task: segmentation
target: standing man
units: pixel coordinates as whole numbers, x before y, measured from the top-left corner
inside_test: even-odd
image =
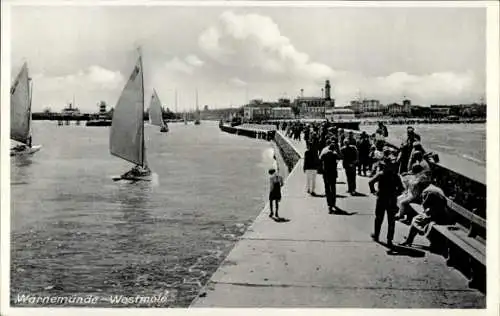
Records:
[[[343,161],[343,165],[346,175],[348,187],[348,191],[351,195],[355,195],[356,189],[356,167],[358,159],[358,153],[356,147],[350,143],[348,139],[344,139],[344,145],[341,150],[341,154]]]
[[[366,171],[370,169],[369,157],[371,144],[369,140],[368,135],[365,131],[363,131],[357,144],[358,156],[358,175],[360,175],[361,177],[362,172],[365,177],[366,175]]]
[[[336,208],[336,180],[338,175],[337,172],[337,161],[339,156],[332,141],[328,140],[328,146],[322,152],[320,158],[323,174],[322,172],[324,182],[326,199],[329,211],[330,214],[335,212]]]
[[[382,223],[384,218],[384,214],[387,213],[388,228],[387,235],[387,245],[392,248],[395,228],[395,215],[398,209],[397,204],[397,197],[403,190],[403,185],[401,179],[397,173],[396,168],[391,159],[388,158],[378,164],[381,171],[376,174],[376,176],[369,181],[369,185],[371,193],[377,195],[375,212],[374,231],[371,236],[374,241],[378,242]],[[375,184],[378,184],[378,191],[375,190]]]
[[[398,157],[399,169],[399,173],[404,173],[408,171],[408,163],[410,159],[411,151],[412,153],[414,143],[418,141],[419,143],[421,139],[420,135],[419,135],[414,132],[414,128],[408,125],[407,130],[407,136],[406,140],[402,143],[400,150],[400,153]]]
[[[382,121],[379,121],[377,131],[376,129],[376,134],[380,134],[381,135],[385,138],[388,137],[388,132],[387,128]]]
[[[354,134],[351,130],[348,135],[348,140],[350,145],[352,145],[356,146],[357,142],[354,136]]]

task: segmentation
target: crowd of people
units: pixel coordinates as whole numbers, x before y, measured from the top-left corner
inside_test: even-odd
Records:
[[[347,182],[347,193],[353,196],[357,195],[357,176],[370,176],[369,184],[370,190],[376,197],[374,229],[371,238],[378,242],[382,223],[386,213],[388,222],[387,245],[392,246],[396,219],[410,226],[408,236],[402,245],[411,245],[416,235],[428,233],[433,222],[440,223],[445,221],[446,198],[442,190],[431,183],[430,153],[426,153],[421,143],[421,138],[410,125],[407,129],[407,136],[399,148],[389,147],[385,140],[389,132],[383,123],[379,123],[378,128],[374,134],[361,133],[356,137],[352,131],[347,132],[327,121],[319,123],[306,123],[297,121],[277,123],[277,128],[283,130],[288,137],[300,141],[302,137],[307,146],[303,163],[303,170],[306,175],[306,192],[312,196],[318,196],[316,192],[316,177],[319,173],[323,177],[325,195],[329,213],[334,214],[342,211],[336,205],[337,194],[336,189],[338,174],[338,162],[341,160]],[[410,203],[421,203],[425,212],[416,215],[411,209]],[[273,193],[272,195],[281,198],[281,194]]]

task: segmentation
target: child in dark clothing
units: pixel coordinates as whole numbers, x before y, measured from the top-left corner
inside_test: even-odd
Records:
[[[281,199],[281,188],[283,185],[283,178],[278,174],[277,174],[275,169],[271,169],[269,170],[270,178],[270,191],[269,195],[270,207],[270,215],[268,215],[272,218],[275,214],[276,218],[279,218],[278,212],[279,208],[279,203]],[[276,210],[274,214],[273,210],[273,202],[275,203],[275,206]]]

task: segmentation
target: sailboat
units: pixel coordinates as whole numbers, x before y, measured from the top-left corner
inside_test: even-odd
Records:
[[[27,63],[25,61],[11,88],[11,139],[22,144],[20,144],[12,148],[11,147],[10,156],[21,156],[30,155],[40,150],[42,146],[40,145],[32,146],[32,135],[31,124],[32,118],[31,114],[32,92],[31,79],[29,76]]]
[[[151,124],[156,126],[160,126],[160,132],[167,132],[169,131],[168,126],[164,121],[162,115],[163,113],[160,100],[155,90],[153,90],[149,111],[149,116]]]
[[[198,90],[196,90],[196,104],[195,119],[194,124],[196,125],[200,125],[200,113],[198,105]]]
[[[129,171],[120,176],[113,177],[114,181],[124,180],[141,181],[151,181],[152,177],[152,173],[148,165],[146,157],[146,150],[144,136],[144,87],[142,57],[140,55],[135,66],[119,98],[114,110],[110,132],[110,153],[115,156],[135,164],[135,166]]]

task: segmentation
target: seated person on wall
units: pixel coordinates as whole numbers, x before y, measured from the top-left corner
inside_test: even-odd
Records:
[[[417,203],[420,201],[422,192],[431,182],[430,177],[423,171],[423,167],[419,163],[412,166],[411,173],[403,177],[403,183],[407,190],[402,194],[398,198],[399,211],[395,218],[406,224],[410,224],[411,220],[410,203]]]
[[[423,170],[422,172],[427,174],[428,175],[432,174],[431,173],[431,169],[428,162],[425,159],[424,161],[424,156],[422,151],[416,150],[414,150],[410,159],[410,162],[411,166],[418,164],[422,166]],[[401,174],[404,175],[406,174]]]
[[[424,209],[424,212],[414,217],[407,238],[401,245],[411,245],[417,234],[423,235],[427,236],[434,224],[442,225],[447,224],[448,220],[447,211],[446,213],[447,201],[443,192],[440,188],[430,184],[422,193],[422,205]]]
[[[407,168],[407,170],[411,170],[411,167],[414,165],[415,157],[414,158],[415,153],[419,152],[423,155],[422,156],[421,160],[423,160],[423,156],[425,153],[425,151],[423,147],[419,141],[417,141],[413,143],[413,146],[410,152]]]

